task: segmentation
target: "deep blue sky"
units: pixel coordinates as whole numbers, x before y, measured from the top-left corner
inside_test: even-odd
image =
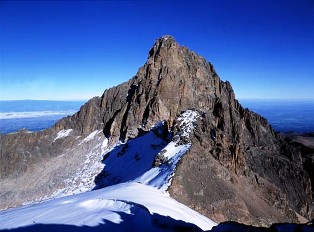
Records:
[[[125,81],[135,75],[138,68],[146,62],[148,52],[155,40],[165,34],[172,34],[180,44],[188,47],[212,62],[222,80],[229,80],[234,88],[237,98],[314,98],[314,35],[313,30],[314,18],[314,0],[203,0],[180,1],[144,0],[137,1],[0,1],[0,100],[12,99],[86,99],[102,94],[105,89]]]

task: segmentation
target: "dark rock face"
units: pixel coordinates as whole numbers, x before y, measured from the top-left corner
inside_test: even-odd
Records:
[[[262,146],[250,144],[245,147],[246,141],[242,140],[243,144],[230,141],[226,132],[217,130],[217,136],[214,140],[210,134],[210,128],[205,117],[198,125],[190,151],[182,158],[181,165],[178,167],[170,189],[170,194],[177,199],[213,219],[217,221],[233,220],[245,223],[266,226],[275,222],[284,221],[297,222],[296,212],[308,218],[312,218],[313,210],[311,191],[312,192],[309,176],[304,167],[304,159],[297,159],[301,156],[300,152],[291,147],[292,150],[284,150],[283,146],[288,146],[285,142],[274,137],[272,143],[273,148],[266,145]],[[286,158],[295,155],[293,159]]]
[[[96,130],[100,130],[103,128],[102,117],[101,119],[100,108],[101,98],[99,97],[94,97],[81,107],[80,111],[79,111],[75,114],[62,119],[55,124],[52,129],[56,131],[58,131],[62,129],[67,129],[67,128],[76,130],[81,135],[86,135]]]
[[[42,132],[29,134],[23,133],[1,136],[0,178],[11,178],[17,175],[21,175],[38,163],[42,162],[43,157],[51,158],[62,154],[65,150],[77,146],[76,136],[85,136],[96,130],[101,130],[112,144],[119,140],[127,140],[147,131],[159,121],[165,120],[169,129],[175,130],[174,121],[181,112],[190,109],[196,109],[203,114],[199,119],[192,140],[192,146],[188,154],[184,156],[179,165],[169,191],[174,198],[216,221],[233,220],[258,225],[268,225],[274,222],[298,221],[296,213],[306,218],[313,218],[313,191],[309,175],[314,166],[310,161],[313,153],[304,154],[276,134],[264,118],[242,107],[236,99],[230,83],[221,81],[211,64],[187,48],[180,46],[170,35],[158,39],[149,53],[148,60],[132,79],[118,86],[106,90],[102,96],[93,98],[74,115],[61,120],[52,128]],[[72,129],[71,135],[59,141],[57,145],[49,145],[58,131]],[[83,151],[74,149],[73,156]]]
[[[249,225],[242,224],[235,222],[231,221],[227,221],[219,224],[216,226],[212,228],[211,232],[278,232],[282,231],[289,232],[297,232],[314,231],[314,227],[312,222],[309,222],[305,224],[285,223],[279,223],[271,225],[269,228],[263,227],[257,227]]]

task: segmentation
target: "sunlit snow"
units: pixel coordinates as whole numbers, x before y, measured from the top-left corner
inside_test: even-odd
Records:
[[[80,144],[84,143],[82,142],[87,142],[93,140],[97,134],[101,132],[101,130],[96,130],[92,132],[85,138],[84,139]]]
[[[58,139],[69,136],[69,135],[72,130],[73,129],[65,129],[67,130],[64,129],[62,130],[57,133],[57,137],[52,141],[54,142]]]
[[[186,110],[179,118],[178,116],[178,120],[180,124],[180,125],[183,129],[182,132],[183,132],[182,136],[187,137],[189,137],[190,133],[192,132],[194,128],[194,124],[197,118],[200,117],[199,113],[196,111],[190,110]]]
[[[0,212],[0,229],[10,229],[24,227],[25,231],[38,231],[39,228],[44,231],[48,229],[58,231],[73,230],[80,226],[100,228],[106,231],[114,230],[112,231],[131,231],[165,231],[175,231],[174,225],[183,227],[200,228],[203,230],[210,230],[216,223],[169,197],[160,191],[150,186],[136,183],[125,183],[85,193],[61,198],[26,207],[22,208],[4,211]],[[63,230],[57,225],[69,225]]]
[[[177,164],[183,155],[189,150],[191,144],[179,145],[177,143],[171,142],[161,151],[166,151],[163,154],[164,157],[167,158],[167,162],[158,167],[155,167],[150,169],[142,175],[135,179],[134,181],[137,182],[146,184],[162,190],[162,191],[166,191],[170,184],[170,181],[172,177],[175,170]]]

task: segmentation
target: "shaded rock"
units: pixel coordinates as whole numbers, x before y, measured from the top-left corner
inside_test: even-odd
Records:
[[[289,232],[299,232],[314,231],[314,227],[312,223],[312,222],[307,223],[305,224],[285,223],[280,223],[274,224],[267,228],[265,227],[257,227],[243,224],[231,221],[226,221],[228,222],[223,222],[212,228],[211,232],[282,232],[280,231]]]

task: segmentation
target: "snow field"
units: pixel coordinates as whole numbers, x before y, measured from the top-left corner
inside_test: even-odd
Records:
[[[151,217],[155,215],[163,216],[167,218],[169,217],[176,221],[180,221],[193,224],[204,230],[210,230],[216,223],[169,197],[160,191],[150,186],[137,183],[124,183],[102,189],[61,198],[22,208],[14,209],[0,212],[0,229],[11,229],[29,226],[36,224],[53,225],[57,224],[77,226],[86,226],[93,227],[103,225],[105,229],[109,229],[118,224],[132,225],[136,227],[141,231],[145,231],[145,229],[152,229],[152,231],[163,231],[155,226],[158,226],[152,223]],[[124,214],[130,216],[122,218]]]

